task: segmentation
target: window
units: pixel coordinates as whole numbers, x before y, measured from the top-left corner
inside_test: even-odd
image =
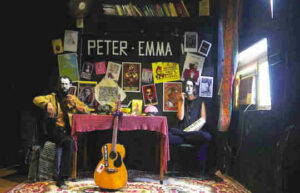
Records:
[[[236,76],[235,81],[235,107],[242,105],[247,105],[252,104],[256,105],[258,110],[264,110],[271,109],[270,87],[269,74],[269,67],[267,53],[267,39],[265,38],[238,54],[238,67]]]
[[[271,11],[270,9],[271,13],[271,18],[273,19],[274,14],[273,11],[274,11],[273,6],[273,0],[270,0],[270,7]]]

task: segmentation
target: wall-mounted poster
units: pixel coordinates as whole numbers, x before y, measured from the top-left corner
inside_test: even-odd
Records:
[[[95,106],[95,100],[94,87],[96,86],[97,82],[95,81],[79,81],[78,84],[79,87],[78,92],[78,98],[88,106],[88,107],[93,109]]]
[[[193,79],[196,84],[198,85],[198,80],[200,75],[201,75],[205,59],[205,57],[196,54],[188,53],[187,53],[183,68],[182,73],[181,79],[182,81],[188,78],[189,78]]]
[[[96,75],[99,75],[107,73],[106,72],[106,62],[105,61],[101,61],[99,62],[95,62],[95,71]]]
[[[104,101],[106,101],[108,103],[112,102],[115,103],[118,99],[118,87],[104,86],[100,87],[99,88],[99,96],[102,96],[101,100]]]
[[[146,106],[153,105],[157,105],[158,103],[157,99],[157,95],[156,91],[155,84],[150,84],[148,85],[143,85],[142,88],[143,97],[144,105]]]
[[[126,98],[126,94],[119,86],[114,80],[107,78],[103,78],[95,87],[95,98],[98,103],[103,106],[105,105],[109,105],[113,107],[118,98],[119,94],[120,96],[120,100],[122,101]]]
[[[170,62],[155,62],[157,63],[152,63],[152,67],[154,83],[156,84],[159,83],[172,81],[176,81],[180,80],[179,64]]]
[[[78,65],[77,58],[77,54],[75,53],[69,53],[67,54],[62,54],[58,55],[58,59],[59,71],[60,76],[66,76],[70,77],[72,81],[78,81],[79,79]]]
[[[56,40],[52,40],[52,42],[53,50],[54,54],[58,54],[63,53],[62,40],[60,39],[54,39]]]
[[[182,87],[182,83],[180,82],[167,82],[163,84],[163,111],[166,112],[177,112],[178,110],[178,95],[182,94],[181,93]]]
[[[93,71],[94,69],[94,65],[92,63],[88,62],[83,62],[81,70],[80,77],[88,80],[91,80]]]
[[[122,89],[126,92],[140,92],[141,78],[141,63],[129,62],[122,62]]]
[[[203,55],[206,56],[208,56],[208,54],[210,50],[212,44],[209,42],[205,40],[202,40],[202,41],[199,48],[198,52]]]
[[[118,82],[120,74],[121,68],[121,64],[120,64],[113,62],[109,61],[108,64],[106,73],[105,77],[108,78],[115,80],[117,82]]]
[[[197,52],[198,48],[197,50],[198,42],[198,36],[197,32],[185,32],[184,35],[184,51],[187,52]]]
[[[153,76],[152,69],[147,69],[143,68],[142,71],[142,83],[149,84],[153,82]]]
[[[65,29],[64,40],[64,51],[75,52],[77,52],[78,38],[78,31],[66,30]]]
[[[199,96],[202,97],[212,97],[213,95],[213,77],[202,76],[200,77],[199,92]]]

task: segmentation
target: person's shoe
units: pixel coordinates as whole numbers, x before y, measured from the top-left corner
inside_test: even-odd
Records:
[[[210,170],[205,176],[204,178],[205,180],[209,180],[217,182],[223,182],[223,179],[216,175],[216,172],[218,171]]]
[[[67,189],[67,186],[64,179],[61,178],[57,180],[56,185],[57,186],[61,189]]]
[[[210,174],[212,175],[207,175],[205,179],[208,180],[214,181],[217,182],[223,182],[223,179],[214,174]]]

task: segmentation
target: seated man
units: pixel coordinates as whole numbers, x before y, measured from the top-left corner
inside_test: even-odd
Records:
[[[58,90],[54,93],[46,95],[34,97],[33,102],[36,106],[46,110],[47,116],[51,119],[53,119],[54,125],[49,132],[50,138],[49,140],[56,144],[58,147],[62,147],[62,154],[60,166],[57,181],[57,186],[61,187],[66,184],[64,181],[71,176],[72,168],[72,159],[74,148],[74,142],[71,136],[70,137],[71,129],[69,123],[69,113],[89,113],[88,107],[75,96],[68,93],[71,86],[71,80],[68,76],[63,76],[59,78],[58,85]]]

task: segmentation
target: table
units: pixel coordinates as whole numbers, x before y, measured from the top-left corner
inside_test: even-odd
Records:
[[[170,158],[169,150],[168,129],[167,118],[164,116],[122,116],[119,120],[119,131],[124,131],[143,130],[159,132],[161,134],[160,141],[160,181],[162,184],[164,177],[164,172],[167,172],[167,162]],[[105,115],[83,114],[72,114],[72,132],[71,134],[74,140],[76,145],[75,157],[72,164],[74,164],[72,177],[76,179],[77,161],[77,141],[78,133],[95,131],[96,130],[105,130],[112,129],[113,125],[113,115]]]

